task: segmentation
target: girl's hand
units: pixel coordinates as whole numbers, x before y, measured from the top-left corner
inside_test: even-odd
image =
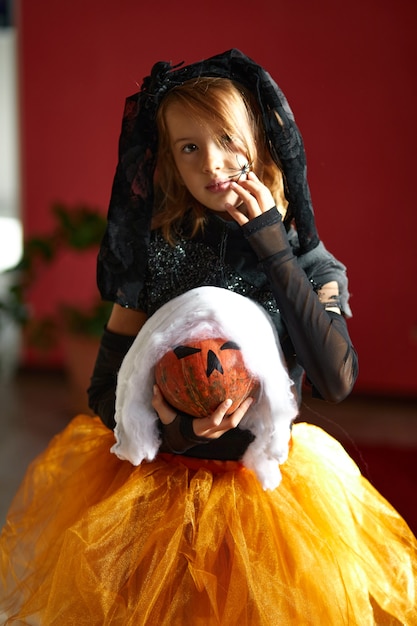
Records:
[[[194,433],[198,436],[213,439],[217,439],[226,432],[237,427],[251,405],[254,399],[250,397],[241,403],[241,404],[230,416],[225,414],[233,402],[230,400],[226,400],[219,405],[212,415],[204,418],[195,418],[193,421],[193,427]]]
[[[158,414],[159,418],[163,424],[167,425],[173,422],[177,416],[177,412],[171,405],[167,403],[160,390],[156,383],[153,388],[152,406]]]
[[[237,223],[242,226],[252,219],[266,212],[275,206],[275,201],[270,191],[259,179],[253,172],[248,172],[247,179],[237,182],[231,181],[231,189],[238,195],[243,203],[236,207],[226,204],[226,210]]]
[[[214,439],[216,439],[226,432],[237,427],[251,405],[254,399],[249,397],[228,417],[226,413],[232,402],[231,400],[226,400],[216,409],[212,415],[204,418],[193,418],[193,429],[196,436]],[[165,400],[158,386],[154,384],[153,391],[152,406],[158,414],[159,418],[163,424],[169,424],[173,422],[177,415],[177,411],[170,405]]]

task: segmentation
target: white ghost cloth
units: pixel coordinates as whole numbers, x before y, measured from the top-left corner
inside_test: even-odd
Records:
[[[248,429],[255,435],[255,439],[248,447],[242,459],[243,465],[254,471],[265,489],[273,489],[279,485],[281,478],[279,466],[287,459],[291,434],[291,425],[298,412],[297,404],[292,389],[292,383],[285,366],[276,332],[267,314],[259,305],[248,298],[222,288],[206,286],[191,290],[175,298],[163,306],[146,321],[125,358],[119,372],[116,396],[115,431],[116,442],[111,449],[120,459],[129,461],[134,465],[153,460],[157,454],[161,442],[158,426],[158,417],[151,404],[153,392],[155,365],[162,356],[177,345],[200,339],[223,337],[236,342],[240,347],[246,368],[254,374],[260,383],[257,400],[251,406],[241,422],[240,427]]]

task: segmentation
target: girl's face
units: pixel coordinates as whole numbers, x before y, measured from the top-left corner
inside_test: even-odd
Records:
[[[197,119],[192,118],[189,113],[178,103],[172,103],[167,107],[165,118],[173,157],[183,183],[194,198],[205,207],[217,212],[224,212],[226,204],[237,206],[241,202],[236,193],[229,188],[232,180],[243,180],[247,177],[245,169],[248,165],[248,158],[244,147],[241,142],[227,136],[221,136],[221,130],[200,123]],[[246,129],[240,129],[247,137],[251,132],[248,124]]]

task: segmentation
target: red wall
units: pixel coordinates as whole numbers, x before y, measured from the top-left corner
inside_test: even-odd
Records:
[[[417,394],[416,196],[414,186],[416,163],[416,5],[414,0],[352,0],[349,4],[335,0],[264,0],[221,3],[162,0],[155,2],[92,0],[20,0],[18,23],[20,42],[23,192],[25,226],[29,233],[47,228],[50,221],[49,208],[54,199],[73,204],[82,201],[106,209],[115,165],[117,144],[124,98],[135,91],[155,60],[194,61],[236,46],[266,67],[286,93],[304,137],[308,155],[310,184],[321,236],[328,248],[348,265],[354,317],[349,326],[361,360],[357,391]],[[36,308],[51,307],[58,291],[68,291],[70,298],[90,298],[94,290],[94,261],[90,259],[74,271],[71,264],[47,276],[33,297]]]

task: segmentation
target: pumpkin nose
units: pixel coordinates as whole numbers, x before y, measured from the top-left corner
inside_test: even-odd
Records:
[[[213,371],[216,370],[221,374],[224,374],[223,369],[220,361],[217,356],[212,350],[208,350],[207,357],[207,367],[206,372],[207,378],[209,378]]]

